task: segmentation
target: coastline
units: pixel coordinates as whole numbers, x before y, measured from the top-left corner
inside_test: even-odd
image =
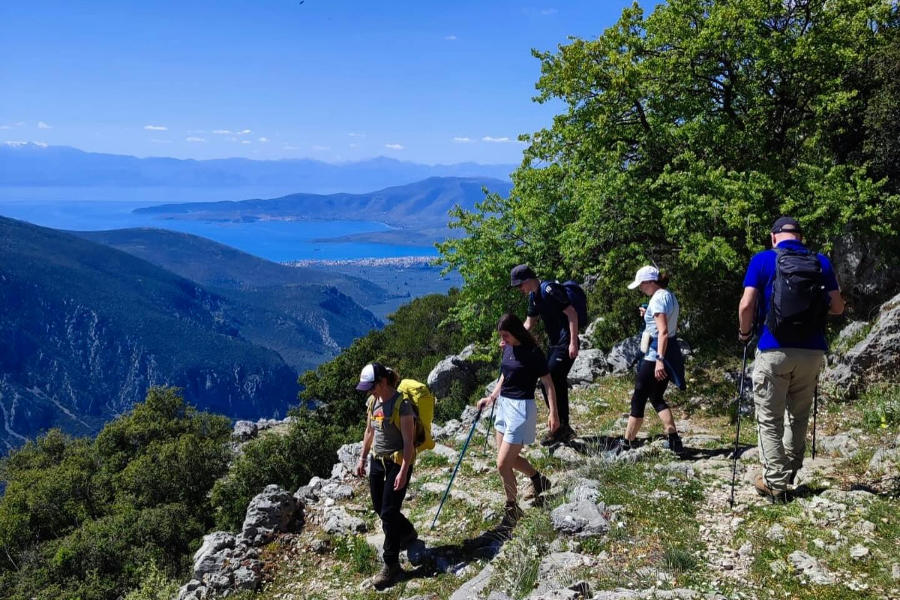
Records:
[[[327,260],[304,259],[280,262],[285,266],[296,267],[385,267],[408,268],[437,267],[433,263],[437,260],[438,256],[406,256],[402,257],[368,258]]]

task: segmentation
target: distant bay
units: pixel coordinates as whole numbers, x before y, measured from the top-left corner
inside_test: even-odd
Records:
[[[309,260],[348,260],[364,258],[386,258],[408,256],[435,256],[437,251],[431,246],[370,243],[360,241],[332,242],[327,240],[391,230],[388,224],[369,221],[274,221],[239,222],[173,220],[131,212],[137,208],[172,202],[198,202],[276,197],[294,191],[282,188],[229,186],[210,188],[16,187],[0,187],[0,215],[58,229],[93,231],[134,227],[155,227],[199,235],[272,261]]]

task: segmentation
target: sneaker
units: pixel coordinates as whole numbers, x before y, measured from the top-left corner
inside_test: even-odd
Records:
[[[673,432],[668,435],[668,439],[669,449],[673,451],[676,454],[681,454],[684,452],[684,448],[682,440],[677,432]]]
[[[505,506],[503,519],[499,528],[506,529],[510,529],[514,528],[518,521],[524,514],[524,513],[515,501],[510,502],[508,501]]]
[[[761,496],[768,497],[773,503],[778,502],[786,502],[787,498],[787,492],[783,490],[774,490],[769,487],[763,475],[760,473],[754,477],[754,486],[757,492]]]
[[[534,477],[531,478],[532,488],[525,494],[524,499],[529,500],[540,497],[542,493],[550,489],[553,483],[541,473],[537,473]]]
[[[399,577],[403,572],[403,570],[398,561],[397,563],[388,564],[384,564],[381,570],[372,578],[372,584],[377,588],[381,589],[389,586],[396,582]]]
[[[418,540],[418,534],[414,528],[410,533],[403,537],[400,541],[400,547],[402,551],[407,549]]]

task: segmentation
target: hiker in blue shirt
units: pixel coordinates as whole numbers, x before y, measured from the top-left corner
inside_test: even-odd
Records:
[[[802,467],[809,418],[820,368],[828,348],[824,333],[826,312],[837,316],[843,312],[845,306],[833,268],[827,257],[812,252],[803,244],[800,223],[789,217],[780,217],[771,228],[772,249],[761,252],[752,257],[744,279],[744,292],[739,305],[739,339],[746,344],[752,343],[754,335],[759,335],[753,371],[753,390],[759,433],[759,443],[763,472],[755,477],[754,486],[760,495],[783,499],[797,472]],[[796,277],[814,278],[808,298],[799,298],[812,311],[809,317],[796,318],[785,327],[769,308],[789,300],[773,299],[774,284],[779,267],[783,273],[794,272]],[[791,261],[812,265],[804,272],[790,269]],[[789,289],[780,293],[796,305],[798,300],[789,296],[796,291]],[[799,328],[805,335],[791,335],[790,327]],[[782,327],[781,331],[771,331],[769,324]],[[782,314],[791,308],[778,308]]]
[[[548,366],[555,389],[560,422],[560,426],[555,432],[551,431],[540,443],[544,446],[551,446],[572,441],[577,436],[570,424],[569,410],[568,375],[578,354],[579,346],[578,330],[580,326],[577,311],[570,303],[568,294],[562,284],[552,281],[540,281],[531,268],[526,265],[518,265],[511,270],[510,286],[517,288],[528,297],[527,319],[524,324],[526,330],[531,331],[536,327],[538,318],[543,320],[545,330],[549,339]]]

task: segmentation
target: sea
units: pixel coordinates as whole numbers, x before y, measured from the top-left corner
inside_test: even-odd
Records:
[[[434,256],[438,253],[433,247],[347,242],[324,242],[320,240],[356,234],[390,230],[389,224],[366,220],[225,222],[166,219],[157,216],[132,213],[138,208],[170,203],[226,201],[279,197],[298,191],[294,189],[263,186],[247,186],[180,188],[152,187],[143,188],[97,187],[0,187],[0,216],[26,221],[40,226],[73,231],[96,231],[137,227],[153,227],[189,233],[210,239],[272,261],[311,260],[324,261],[417,256]]]

